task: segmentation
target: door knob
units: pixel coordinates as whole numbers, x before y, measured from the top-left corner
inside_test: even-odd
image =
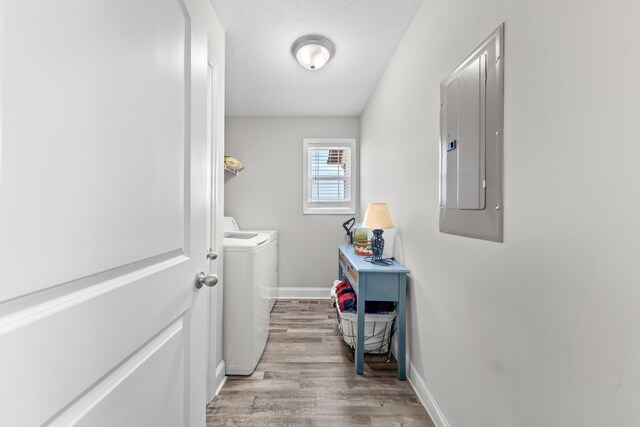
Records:
[[[215,274],[209,273],[211,274],[205,274],[204,271],[200,271],[196,276],[195,281],[195,285],[198,290],[204,285],[211,287],[215,286],[218,282],[218,276]]]
[[[217,252],[216,252],[211,249],[209,249],[206,254],[207,259],[212,260],[216,260],[218,256]]]

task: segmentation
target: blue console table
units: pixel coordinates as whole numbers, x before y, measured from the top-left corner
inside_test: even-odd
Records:
[[[406,320],[405,316],[406,306],[406,282],[409,271],[404,267],[396,262],[389,266],[381,266],[364,261],[364,256],[355,255],[353,245],[344,244],[339,246],[339,278],[347,277],[357,295],[357,334],[355,354],[355,363],[356,373],[361,375],[364,371],[364,329],[365,301],[389,301],[396,302],[397,322],[397,329],[396,334],[398,346],[398,352],[397,356],[398,366],[397,376],[399,380],[406,380]]]

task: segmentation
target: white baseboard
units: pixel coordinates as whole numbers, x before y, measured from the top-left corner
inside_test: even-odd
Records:
[[[429,389],[425,381],[418,373],[410,362],[408,360],[407,367],[407,375],[409,382],[416,393],[420,401],[427,411],[436,427],[450,427],[450,426],[435,398]]]
[[[217,396],[220,392],[222,388],[225,383],[227,378],[225,374],[226,368],[225,362],[226,361],[222,360],[216,369],[215,378],[215,396]]]
[[[278,287],[278,299],[330,299],[330,287]]]

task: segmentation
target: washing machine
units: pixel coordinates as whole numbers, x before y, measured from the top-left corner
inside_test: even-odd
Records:
[[[265,348],[269,331],[270,304],[271,296],[269,291],[270,281],[270,238],[268,234],[242,231],[224,232],[224,247],[223,352],[227,375],[250,375],[255,369]]]
[[[240,229],[234,217],[224,217],[224,232],[236,232],[241,231],[245,232],[262,233],[269,235],[270,239],[269,247],[270,259],[270,267],[269,274],[270,278],[269,291],[270,296],[269,305],[269,311],[271,311],[278,296],[278,230],[248,230]]]

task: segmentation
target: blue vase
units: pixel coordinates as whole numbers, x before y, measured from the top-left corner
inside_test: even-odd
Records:
[[[382,236],[384,230],[378,229],[372,230],[373,235],[370,242],[372,253],[372,260],[380,260],[384,257],[382,257],[384,246],[384,240]]]

